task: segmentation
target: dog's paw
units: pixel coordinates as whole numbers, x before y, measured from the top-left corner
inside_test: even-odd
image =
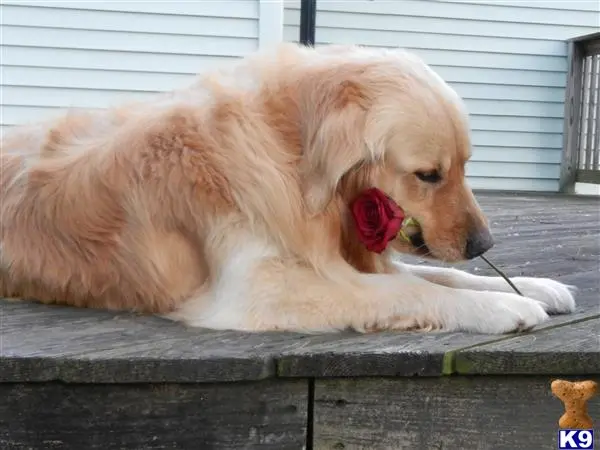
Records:
[[[522,293],[526,297],[536,300],[542,304],[546,312],[550,314],[564,314],[573,312],[576,306],[573,294],[577,289],[573,286],[569,286],[551,279],[545,278],[521,277],[517,277],[512,280],[515,285]]]
[[[548,320],[549,316],[540,302],[514,294],[487,291],[478,293],[482,298],[478,298],[475,303],[462,312],[460,320],[460,328],[465,331],[493,334],[499,334],[530,330],[536,326]]]

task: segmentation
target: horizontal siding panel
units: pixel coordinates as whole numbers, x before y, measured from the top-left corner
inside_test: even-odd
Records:
[[[564,104],[560,102],[553,103],[532,101],[500,100],[486,100],[468,99],[465,102],[470,113],[477,115],[507,116],[552,118],[556,118],[562,121],[564,114]]]
[[[445,35],[433,33],[419,33],[370,30],[366,30],[323,28],[318,27],[316,31],[316,44],[357,44],[388,48],[398,48],[396,47],[431,49],[456,50],[479,52],[561,56],[566,55],[567,42],[556,40],[534,40],[487,37],[481,36],[477,37],[457,35]]]
[[[422,17],[403,15],[401,19],[393,15],[377,14],[379,6],[375,4],[373,8],[373,14],[366,15],[349,12],[341,12],[319,11],[317,17],[319,30],[326,28],[342,28],[356,30],[380,30],[402,32],[411,32],[474,36],[501,37],[549,40],[565,40],[574,36],[586,34],[596,31],[598,27],[570,26],[551,24],[529,24],[525,26],[521,23],[496,22],[488,19],[475,21],[455,18],[440,18],[425,21]],[[299,26],[300,20],[300,10],[287,10],[284,15],[284,24],[291,26]]]
[[[565,55],[548,56],[538,55],[529,55],[493,53],[488,53],[484,51],[464,51],[456,49],[452,50],[441,50],[421,48],[408,48],[403,46],[402,43],[398,43],[397,47],[403,47],[407,50],[418,55],[429,64],[436,66],[444,66],[493,68],[527,70],[562,72],[567,71],[567,59]],[[284,29],[284,40],[288,42],[298,42],[298,37],[299,27],[286,26]],[[325,44],[317,43],[317,46]]]
[[[475,190],[489,190],[512,191],[525,191],[548,192],[557,192],[559,185],[557,180],[548,179],[514,178],[477,177],[468,177],[467,181],[469,186]]]
[[[53,9],[71,9],[76,5],[76,9],[96,11],[138,12],[165,15],[203,16],[222,17],[232,17],[258,19],[259,15],[259,1],[239,0],[227,0],[225,8],[222,1],[211,1],[177,2],[159,1],[155,2],[127,1],[58,1],[14,0],[4,0],[2,4],[18,6],[30,6]]]
[[[452,3],[474,4],[477,5],[481,4],[494,5],[498,5],[514,7],[538,8],[543,9],[557,10],[591,11],[600,12],[600,4],[595,0],[516,0],[478,0],[475,2],[471,0],[435,0],[439,2]],[[561,11],[557,13],[563,13]]]
[[[477,146],[473,150],[471,161],[488,162],[502,162],[525,163],[559,164],[562,157],[562,149],[528,148],[509,148],[511,147]]]
[[[479,52],[456,50],[408,49],[412,52],[416,54],[429,64],[437,66],[475,67],[490,68],[528,70],[536,70],[558,72],[565,72],[567,69],[567,59],[565,55],[555,56],[525,55]]]
[[[409,16],[431,18],[446,18],[468,20],[534,24],[549,24],[594,27],[598,26],[597,18],[588,11],[581,11],[567,10],[557,11],[552,9],[530,8],[524,7],[518,9],[518,16],[512,8],[503,6],[500,0],[491,5],[473,3],[445,3],[436,1],[418,0],[404,0],[400,1],[376,0],[330,1],[325,0],[317,2],[317,12],[330,11],[388,15],[395,16]],[[300,9],[300,0],[286,0],[285,7],[291,9]]]
[[[128,90],[135,91],[163,91],[185,86],[194,81],[194,77],[190,75],[142,72],[112,71],[106,71],[71,69],[34,68],[30,67],[11,67],[3,67],[3,84],[10,86],[28,86],[51,87],[97,89]]]
[[[563,120],[559,119],[529,117],[525,118],[521,117],[492,116],[484,115],[471,115],[470,120],[470,125],[473,130],[509,131],[538,133],[546,133],[561,134],[563,130]]]
[[[537,86],[558,87],[564,87],[566,82],[566,73],[554,72],[547,72],[527,71],[500,69],[491,69],[458,67],[450,67],[432,66],[433,69],[444,79],[448,82],[481,83],[503,85]]]
[[[24,106],[64,108],[76,107],[81,108],[107,108],[124,102],[149,100],[157,94],[155,92],[107,90],[95,89],[59,88],[51,87],[15,86],[4,86],[2,91],[1,104],[11,106]]]
[[[161,53],[163,54],[98,50],[68,49],[25,47],[3,45],[2,50],[2,66],[11,66],[78,69],[92,69],[108,71],[115,70],[141,72],[152,72],[196,74],[237,61],[240,57],[213,55],[184,55]]]
[[[32,28],[16,26],[2,26],[3,45],[51,48],[65,48],[159,53],[226,56],[244,56],[258,48],[258,40],[244,38],[174,35],[166,35],[146,33],[134,33],[107,31],[79,30],[44,28]]]
[[[37,7],[5,6],[0,6],[0,11],[3,15],[2,26],[10,26],[39,27],[48,28],[63,28],[87,30],[135,32],[203,36],[228,36],[248,38],[258,38],[258,20],[226,17],[191,16],[174,16],[166,20],[164,16],[155,14],[103,11],[96,11],[76,9],[61,9],[49,10],[38,5]],[[76,2],[70,5],[77,6]]]
[[[554,179],[559,177],[560,171],[560,167],[555,164],[534,164],[511,162],[486,162],[472,161],[467,164],[466,171],[467,176],[472,177],[493,177],[500,178],[504,177],[515,178],[531,178]]]
[[[562,133],[551,134],[547,133],[543,134],[539,133],[510,132],[500,131],[477,130],[473,130],[472,135],[472,145],[477,146],[516,147],[519,148],[537,148],[562,149]]]
[[[8,106],[2,105],[0,108],[0,124],[4,126],[8,125],[13,126],[52,118],[58,116],[67,109],[61,108],[53,108],[24,106]]]
[[[541,87],[531,86],[519,86],[497,85],[468,83],[454,82],[451,85],[457,92],[461,96],[466,99],[506,100],[521,101],[552,102],[564,102],[564,88]]]

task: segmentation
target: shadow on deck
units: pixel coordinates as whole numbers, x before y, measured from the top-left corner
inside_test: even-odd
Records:
[[[449,333],[436,334],[396,333],[309,336],[285,333],[249,334],[195,330],[153,318],[0,300],[1,340],[0,393],[0,448],[29,449],[274,449],[511,449],[556,448],[557,423],[564,406],[550,393],[550,381],[556,377],[600,380],[600,203],[597,199],[539,195],[479,194],[479,199],[490,220],[497,244],[488,257],[509,275],[550,277],[579,287],[577,312],[571,315],[558,316],[529,334],[498,336]],[[493,274],[481,260],[458,266],[480,274]],[[591,417],[600,422],[600,396],[589,403]]]

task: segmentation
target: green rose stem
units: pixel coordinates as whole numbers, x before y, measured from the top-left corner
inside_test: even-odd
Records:
[[[482,259],[503,278],[513,289],[516,293],[522,296],[524,295],[520,292],[520,291],[504,273],[499,269],[490,261],[485,257],[482,255],[480,255],[481,260]]]

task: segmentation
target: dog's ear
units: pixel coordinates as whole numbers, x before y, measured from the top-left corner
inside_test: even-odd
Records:
[[[372,162],[380,156],[380,152],[367,137],[367,107],[365,99],[358,94],[355,84],[343,83],[337,85],[333,95],[326,97],[328,101],[324,106],[313,128],[313,132],[308,134],[305,148],[303,164],[303,189],[304,199],[310,214],[316,214],[324,210],[333,198],[339,182],[348,171],[358,165]]]

